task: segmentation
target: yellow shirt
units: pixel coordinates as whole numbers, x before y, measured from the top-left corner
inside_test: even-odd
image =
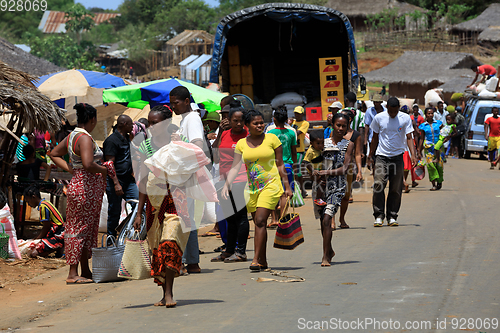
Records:
[[[236,145],[235,149],[235,153],[242,155],[242,161],[246,164],[249,190],[249,194],[253,194],[259,192],[267,188],[271,188],[274,192],[278,188],[282,189],[279,172],[278,171],[275,160],[275,154],[274,150],[282,144],[275,134],[265,134],[265,137],[261,145],[255,148],[249,147],[246,138],[240,139]]]
[[[315,149],[311,146],[310,146],[307,151],[304,158],[304,161],[310,162],[312,165],[314,170],[321,170],[322,163],[321,162],[317,163],[312,163],[312,160],[318,157],[322,154],[322,152]]]
[[[297,153],[300,153],[305,151],[305,147],[304,143],[305,135],[308,131],[309,127],[309,123],[307,121],[301,120],[303,121],[297,121],[295,119],[292,125],[296,130],[298,133],[299,131],[301,132],[300,136],[297,132],[297,147],[296,149]]]

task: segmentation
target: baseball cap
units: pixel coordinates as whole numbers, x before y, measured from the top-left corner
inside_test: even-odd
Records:
[[[230,105],[226,105],[222,108],[221,113],[228,112],[229,114],[230,110]]]
[[[334,102],[327,108],[337,108],[342,109],[343,107],[342,103],[338,101]]]
[[[211,120],[214,121],[218,122],[222,121],[219,119],[221,118],[219,113],[215,111],[211,112],[208,112],[208,113],[205,119],[207,121]]]
[[[296,108],[295,106],[294,113],[302,113],[300,114],[304,113],[304,108],[301,106],[297,106]]]

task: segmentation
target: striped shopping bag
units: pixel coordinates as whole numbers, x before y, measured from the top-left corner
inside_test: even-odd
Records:
[[[289,205],[289,199],[287,202],[282,212],[282,215],[279,221],[279,224],[276,231],[274,243],[274,247],[282,249],[291,250],[295,249],[298,245],[304,242],[303,232],[302,231],[299,214],[297,214],[293,209],[293,213],[286,213]]]

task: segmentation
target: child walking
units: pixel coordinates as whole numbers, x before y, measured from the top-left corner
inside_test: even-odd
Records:
[[[311,143],[305,155],[304,160],[307,169],[310,176],[313,180],[312,189],[312,194],[316,218],[319,218],[318,207],[326,206],[326,202],[324,200],[324,191],[325,177],[317,175],[313,175],[314,171],[318,171],[322,170],[323,160],[322,154],[324,147],[324,139],[323,134],[317,131],[311,133],[310,136]]]
[[[38,256],[45,257],[56,250],[59,257],[62,253],[62,250],[64,246],[64,232],[63,219],[60,213],[52,203],[41,198],[40,191],[34,186],[32,185],[24,190],[24,196],[27,203],[34,208],[38,208],[40,215],[40,223],[44,226],[36,238],[41,240],[31,252],[30,255],[35,258]]]
[[[323,256],[321,266],[330,266],[330,263],[335,254],[331,244],[332,236],[332,221],[345,195],[347,184],[345,175],[349,167],[354,147],[354,143],[344,138],[348,128],[349,122],[349,118],[344,114],[338,113],[334,115],[332,122],[333,124],[333,130],[330,138],[325,139],[323,156],[324,160],[323,170],[313,172],[313,175],[326,176],[325,198],[326,204],[321,222],[321,229],[323,240]]]

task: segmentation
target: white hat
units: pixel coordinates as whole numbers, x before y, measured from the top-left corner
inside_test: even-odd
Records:
[[[331,108],[335,108],[342,109],[343,107],[342,103],[338,101],[337,101],[333,103],[328,107]]]

